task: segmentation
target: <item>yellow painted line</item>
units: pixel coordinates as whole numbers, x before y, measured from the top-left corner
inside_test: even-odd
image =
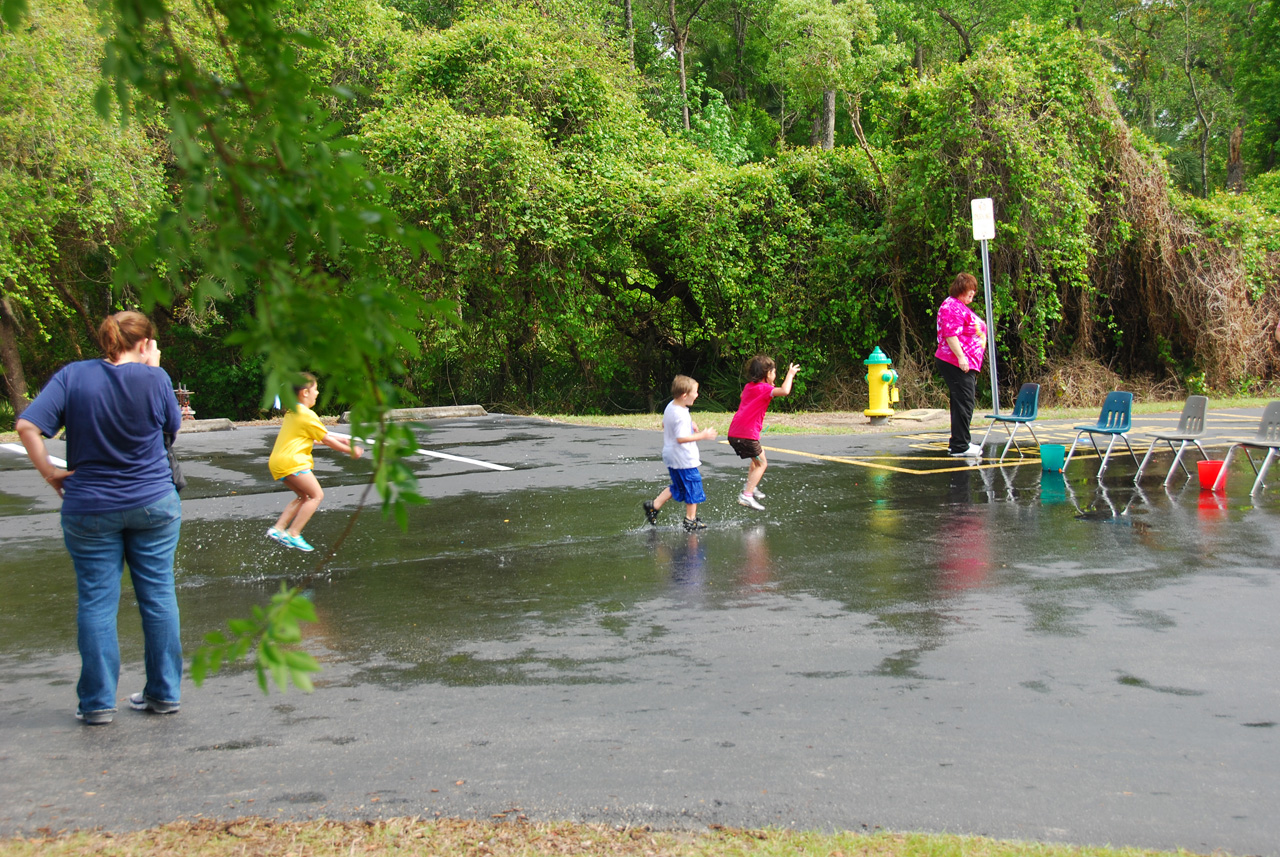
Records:
[[[925,469],[904,467],[883,463],[887,461],[952,461],[951,457],[898,456],[880,455],[872,456],[867,459],[826,455],[785,448],[762,445],[762,449],[772,452],[837,463],[912,475],[928,475],[987,469],[1001,469],[1041,463],[1041,458],[1027,455],[1016,458],[1006,457],[1006,462]],[[1253,440],[1252,436],[1246,438],[1217,438],[1201,440],[1205,448],[1223,447],[1232,443]],[[1071,461],[1097,460],[1101,457],[1090,446],[1079,446]],[[949,432],[928,432],[919,434],[897,435],[901,439],[940,437],[945,439]],[[1130,440],[1135,453],[1141,456],[1154,441],[1149,441],[1144,445],[1132,436]],[[936,441],[931,444],[909,444],[913,448],[928,452],[940,451]],[[1045,437],[1056,440],[1057,436],[1051,432],[1039,431]],[[1120,455],[1126,450],[1112,450],[1113,457]],[[1066,440],[1074,440],[1074,433],[1069,433]],[[727,440],[720,440],[721,445],[728,445]],[[1028,448],[1035,445],[1028,443]]]
[[[911,475],[926,475],[985,469],[994,469],[1018,466],[1022,464],[1039,463],[1040,459],[1022,459],[1018,461],[1008,461],[1003,464],[998,463],[933,469],[917,469],[900,467],[881,463],[877,461],[826,455],[770,446],[762,446],[764,450],[785,454],[863,467],[870,469],[879,469]],[[922,460],[918,457],[900,457],[887,457],[897,459]]]

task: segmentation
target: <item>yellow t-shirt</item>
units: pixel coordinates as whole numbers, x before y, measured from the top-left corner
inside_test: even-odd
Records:
[[[272,478],[277,480],[314,467],[312,452],[313,444],[327,435],[327,428],[310,408],[298,402],[297,407],[286,414],[269,459],[269,466]]]

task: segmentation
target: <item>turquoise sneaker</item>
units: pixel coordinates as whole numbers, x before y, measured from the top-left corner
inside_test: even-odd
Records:
[[[288,545],[288,536],[286,532],[273,526],[266,533],[267,537],[281,544]]]
[[[315,549],[300,535],[293,535],[286,533],[285,536],[286,539],[283,543],[293,548],[306,552],[311,552]]]

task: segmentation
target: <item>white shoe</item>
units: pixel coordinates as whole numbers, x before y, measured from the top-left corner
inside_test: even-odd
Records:
[[[758,500],[762,500],[766,497],[765,493],[761,491],[757,488],[752,493],[753,497]]]
[[[982,457],[983,453],[983,448],[979,445],[971,443],[965,451],[959,452],[949,452],[948,454],[952,457]]]
[[[766,510],[753,496],[739,493],[737,500],[740,505],[761,511]]]

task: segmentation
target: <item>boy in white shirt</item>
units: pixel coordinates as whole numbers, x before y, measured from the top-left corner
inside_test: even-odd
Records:
[[[686,513],[683,526],[689,532],[705,529],[706,525],[697,516],[697,504],[706,500],[699,469],[700,459],[696,441],[713,439],[718,435],[714,427],[699,431],[691,416],[689,409],[698,396],[698,382],[690,377],[678,374],[672,382],[672,400],[665,409],[663,419],[664,442],[662,456],[670,474],[671,484],[652,501],[645,501],[643,506],[648,523],[655,525],[659,509],[671,498],[686,504]]]

